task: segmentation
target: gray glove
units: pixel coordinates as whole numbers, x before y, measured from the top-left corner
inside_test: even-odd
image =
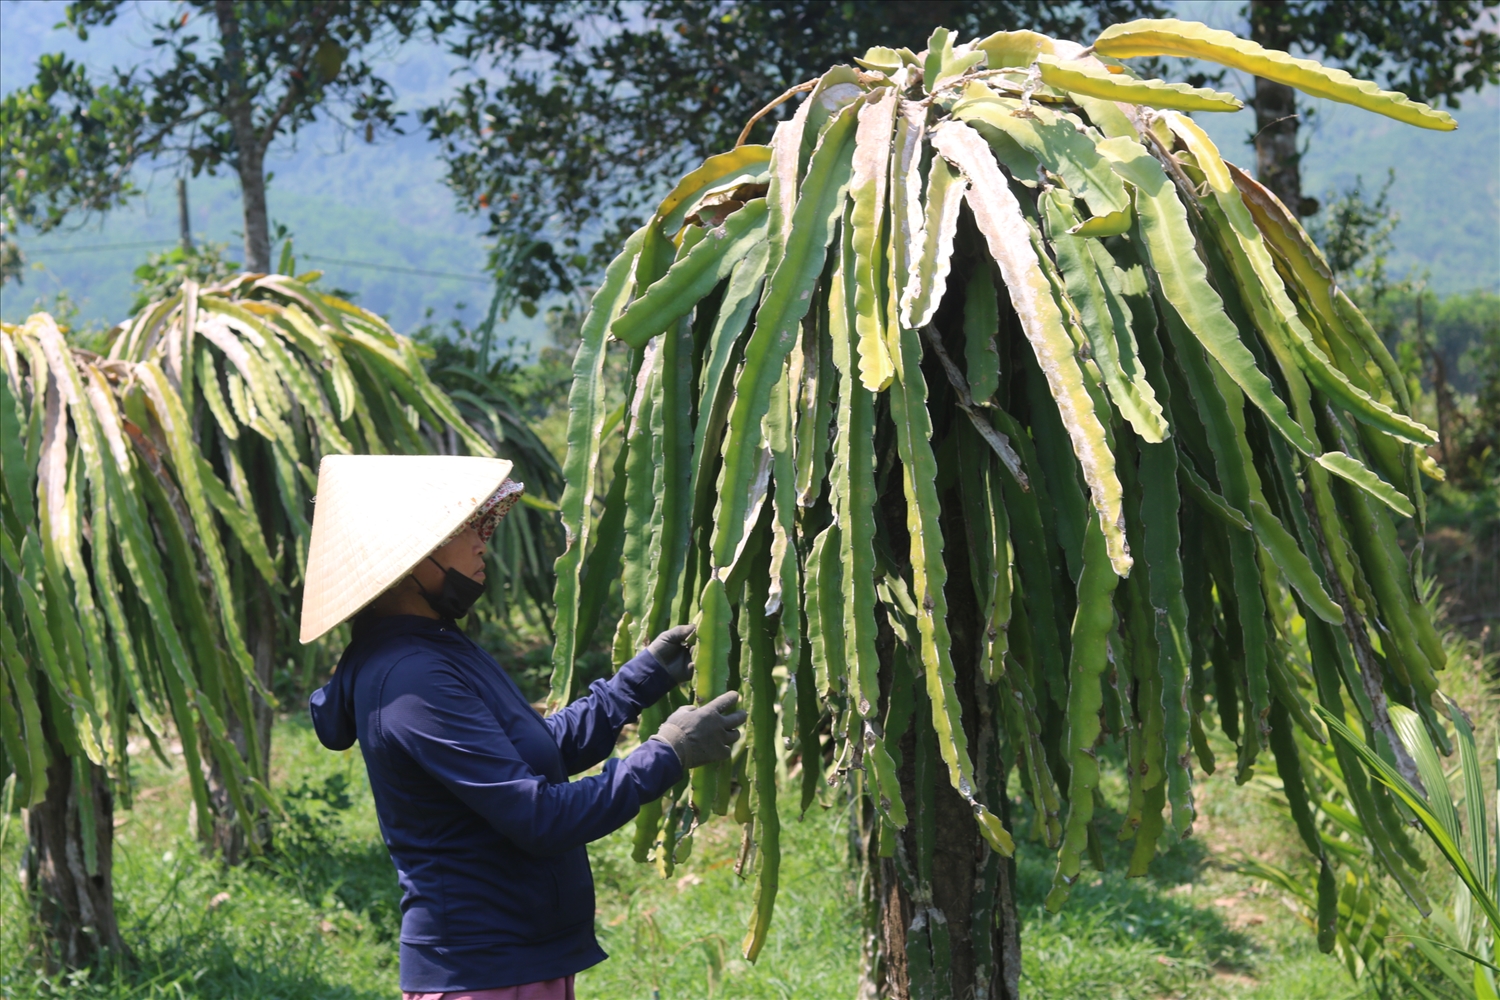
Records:
[[[647,649],[672,677],[675,683],[681,683],[691,676],[691,663],[685,647],[695,634],[696,626],[689,624],[674,627],[660,634],[648,645]]]
[[[664,742],[671,746],[686,770],[710,763],[727,760],[740,734],[737,727],[745,722],[747,715],[744,711],[731,711],[738,702],[738,692],[730,691],[701,706],[685,706],[676,710],[650,739]]]

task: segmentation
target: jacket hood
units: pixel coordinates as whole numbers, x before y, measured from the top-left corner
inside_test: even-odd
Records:
[[[329,682],[309,696],[309,711],[319,740],[327,749],[340,751],[349,749],[355,743],[357,731],[354,708],[353,679],[357,671],[351,655],[361,643],[353,642],[346,649]]]
[[[357,738],[357,721],[355,715],[354,682],[362,665],[383,641],[395,635],[416,631],[434,631],[455,626],[452,621],[405,615],[378,618],[362,615],[354,619],[350,644],[345,650],[329,682],[311,694],[308,704],[311,717],[320,742],[330,750],[343,751],[353,746]]]

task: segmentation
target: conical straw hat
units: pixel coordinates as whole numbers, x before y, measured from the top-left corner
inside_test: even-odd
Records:
[[[367,456],[329,455],[321,460],[303,597],[300,642],[313,641],[360,610],[401,579],[454,532],[510,474],[512,462],[491,458],[444,456]]]

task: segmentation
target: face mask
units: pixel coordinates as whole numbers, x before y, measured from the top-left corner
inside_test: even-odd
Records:
[[[485,585],[450,567],[443,567],[429,556],[430,561],[444,571],[444,579],[440,594],[429,594],[418,581],[418,587],[430,607],[442,617],[456,620],[465,616],[485,590]]]

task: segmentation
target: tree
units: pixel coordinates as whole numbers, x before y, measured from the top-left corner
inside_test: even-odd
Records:
[[[137,93],[107,84],[93,85],[82,67],[58,54],[44,54],[38,61],[36,82],[12,92],[0,100],[0,251],[0,281],[21,280],[24,258],[14,240],[16,229],[23,224],[45,232],[60,225],[70,212],[96,213],[105,211],[134,191],[128,179],[108,164],[143,124]],[[76,169],[82,162],[100,165],[92,170]],[[66,111],[53,103],[55,98],[67,104]]]
[[[240,179],[244,212],[244,266],[249,272],[268,273],[272,270],[264,162],[268,148],[280,137],[291,136],[320,117],[331,118],[373,143],[377,133],[396,128],[391,90],[367,62],[367,55],[412,35],[420,25],[420,5],[402,0],[269,0],[197,0],[154,9],[149,25],[160,61],[113,72],[113,82],[96,84],[79,65],[58,54],[41,57],[36,82],[6,96],[0,108],[0,171],[4,177],[5,220],[51,230],[73,215],[104,212],[136,194],[130,175],[137,163],[165,158],[181,160],[195,175],[229,166]],[[81,0],[67,7],[66,22],[85,41],[91,32],[114,24],[124,0]]]
[[[1461,94],[1500,82],[1500,37],[1493,14],[1498,0],[1456,0],[1434,3],[1423,0],[1380,0],[1364,3],[1348,3],[1337,0],[1252,0],[1242,11],[1248,16],[1251,39],[1270,49],[1306,52],[1361,77],[1375,79],[1388,89],[1403,91],[1411,100],[1459,108]],[[1257,76],[1253,100],[1256,116],[1257,177],[1301,217],[1317,213],[1318,200],[1302,196],[1298,142],[1300,114],[1294,87]]]
[[[16,803],[29,808],[27,876],[51,963],[75,968],[124,948],[114,918],[110,865],[115,795],[129,805],[128,732],[137,722],[158,757],[168,737],[180,739],[200,837],[230,858],[257,847],[259,811],[272,802],[268,782],[273,673],[297,647],[295,625],[317,465],[323,453],[494,451],[427,377],[420,349],[376,317],[301,280],[281,275],[242,275],[206,288],[189,281],[112,331],[103,354],[71,342],[45,312],[0,332],[0,404],[4,478],[0,501],[4,664],[8,680],[0,704],[0,771],[16,776]],[[329,658],[331,645],[302,647],[302,656]]]
[[[1185,111],[1236,110],[1233,96],[1137,76],[1118,60],[1184,55],[1237,66],[1427,128],[1452,127],[1448,115],[1192,23],[1146,20],[1108,27],[1089,49],[1032,32],[1006,32],[960,46],[940,27],[922,52],[880,46],[823,73],[766,145],[737,145],[686,173],[608,267],[581,330],[570,409],[551,706],[570,697],[574,654],[592,634],[586,610],[619,578],[625,609],[614,630],[618,657],[672,621],[697,620],[695,698],[738,687],[750,707],[747,743],[732,762],[704,769],[638,817],[635,857],[669,873],[701,822],[733,812],[757,886],[744,954],[754,961],[769,931],[779,873],[778,758],[797,756],[803,810],[837,784],[852,798],[859,837],[867,990],[890,996],[1017,997],[1020,965],[1012,857],[1027,838],[1057,853],[1050,908],[1064,906],[1087,855],[1101,865],[1094,805],[1103,742],[1116,742],[1128,763],[1131,874],[1143,875],[1167,826],[1185,836],[1194,824],[1193,769],[1218,766],[1203,730],[1209,711],[1236,746],[1239,779],[1273,762],[1318,871],[1318,943],[1330,951],[1340,929],[1336,881],[1306,795],[1293,728],[1327,739],[1309,701],[1350,722],[1416,787],[1418,771],[1391,723],[1392,701],[1409,707],[1445,746],[1432,700],[1445,659],[1394,535],[1390,513],[1421,519],[1418,451],[1434,434],[1411,417],[1399,371],[1288,207],[1221,155]],[[1367,782],[1350,743],[1335,744],[1361,829],[1386,870],[1417,899],[1406,832],[1387,786]],[[609,336],[631,349],[631,399],[602,517],[592,517],[605,424],[602,369]],[[1311,673],[1287,654],[1305,632]],[[1004,791],[1012,768],[1025,795],[1018,808]],[[643,713],[644,737],[671,709]]]
[[[875,45],[899,45],[938,23],[951,24],[967,37],[1005,29],[1032,28],[1062,37],[1081,37],[1119,20],[1162,12],[1152,0],[1050,3],[1019,0],[835,3],[811,0],[622,3],[612,0],[563,3],[497,2],[449,10],[439,24],[452,52],[478,68],[502,72],[500,80],[473,79],[451,99],[421,115],[449,164],[447,181],[464,208],[486,216],[497,243],[494,262],[514,304],[533,311],[537,298],[592,280],[660,193],[655,183],[734,143],[747,118],[787,89]],[[783,106],[750,131],[762,139],[786,112]]]
[[[1363,176],[1357,176],[1354,185],[1341,193],[1329,193],[1328,205],[1320,206],[1320,218],[1313,220],[1311,232],[1327,259],[1336,280],[1353,295],[1364,298],[1368,305],[1376,305],[1393,287],[1387,269],[1387,261],[1394,244],[1393,236],[1401,217],[1389,206],[1389,194],[1396,181],[1395,171],[1391,168],[1385,182],[1372,200],[1365,195]]]

